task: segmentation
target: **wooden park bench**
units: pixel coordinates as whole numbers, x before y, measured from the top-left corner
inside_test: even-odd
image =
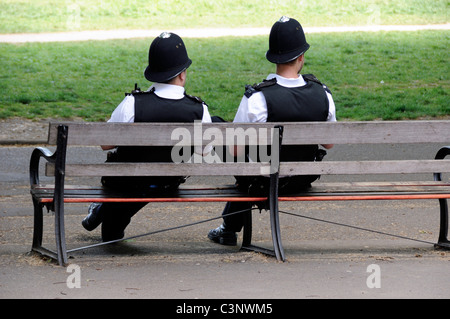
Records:
[[[444,160],[450,151],[450,135],[450,121],[430,121],[360,122],[257,123],[249,124],[234,123],[193,124],[168,123],[136,123],[130,124],[108,123],[49,123],[48,145],[57,145],[54,153],[40,146],[33,151],[30,162],[30,176],[31,192],[34,208],[34,230],[32,250],[55,259],[62,265],[67,263],[68,254],[84,247],[66,250],[64,210],[66,204],[73,203],[108,202],[213,202],[246,201],[259,202],[269,211],[271,226],[273,250],[253,246],[251,213],[247,213],[243,234],[242,248],[270,254],[284,262],[285,256],[281,239],[278,205],[279,201],[321,201],[437,199],[440,205],[440,231],[436,246],[450,248],[448,237],[448,215],[447,200],[450,196],[450,181],[442,181],[442,173],[450,173],[450,161]],[[253,162],[213,161],[200,157],[190,163],[72,163],[68,157],[66,148],[76,146],[122,145],[147,146],[164,146],[187,147],[193,144],[219,148],[221,145],[242,143],[235,141],[247,135],[245,144],[271,145],[273,150],[283,145],[332,144],[365,144],[442,143],[443,147],[439,149],[434,159],[370,160],[323,161],[319,162],[279,162],[278,152],[273,151],[269,161],[257,163]],[[103,188],[99,182],[93,186],[65,185],[66,176],[94,177],[107,176],[236,176],[240,175],[270,176],[270,189],[267,195],[253,196],[238,190],[234,185],[211,185],[207,186],[181,185],[178,190],[166,193],[155,191],[120,191]],[[363,181],[330,183],[315,182],[310,190],[305,193],[279,196],[278,191],[279,176],[290,175],[362,175]],[[56,252],[43,247],[43,206],[55,213]],[[411,174],[411,181],[388,180],[381,182],[370,182],[363,176],[380,175],[394,177],[398,174]],[[39,175],[41,158],[45,159],[45,175],[54,177],[54,185],[41,185]],[[430,181],[417,180],[416,173],[430,173]],[[255,134],[259,135],[257,139],[249,137]]]

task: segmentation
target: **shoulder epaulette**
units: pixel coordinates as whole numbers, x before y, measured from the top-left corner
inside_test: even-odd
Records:
[[[248,98],[252,96],[252,94],[266,87],[272,86],[273,85],[277,83],[277,82],[276,78],[275,78],[268,80],[264,80],[261,83],[252,85],[246,85],[245,88],[245,96]]]
[[[203,104],[206,104],[200,97],[189,95],[185,93],[185,96],[190,99]]]
[[[137,83],[135,83],[135,87],[134,90],[131,91],[131,93],[125,93],[125,96],[133,95],[137,94],[146,93],[151,93],[155,90],[154,89],[153,87],[150,91],[140,91],[142,90],[138,87]]]
[[[305,79],[304,80],[308,82],[309,81],[317,83],[323,86],[324,90],[329,93],[332,94],[330,90],[326,85],[321,82],[312,74],[306,74],[301,76]]]

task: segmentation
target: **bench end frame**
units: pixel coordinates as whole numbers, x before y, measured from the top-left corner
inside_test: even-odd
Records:
[[[440,209],[440,230],[437,244],[435,244],[436,249],[437,248],[450,249],[450,242],[448,238],[448,233],[449,219],[447,199],[439,199]],[[441,148],[438,152],[435,157],[436,160],[443,160],[446,156],[450,155],[450,146],[446,146]],[[442,181],[442,173],[434,173],[434,181]]]

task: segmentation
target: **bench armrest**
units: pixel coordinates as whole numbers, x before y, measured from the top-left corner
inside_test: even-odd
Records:
[[[45,158],[48,162],[55,163],[56,157],[56,152],[52,153],[51,151],[46,148],[42,147],[39,147],[34,149],[31,156],[29,169],[30,175],[30,186],[36,185],[39,184],[39,167],[40,159],[41,157]]]
[[[448,155],[450,155],[450,146],[445,146],[447,147],[442,147],[437,153],[435,157],[435,159],[443,159]]]
[[[444,159],[447,155],[450,155],[450,146],[444,146],[446,147],[442,147],[437,153],[435,157],[436,160],[440,160]],[[440,173],[434,173],[434,180],[437,181],[442,181],[442,174]]]

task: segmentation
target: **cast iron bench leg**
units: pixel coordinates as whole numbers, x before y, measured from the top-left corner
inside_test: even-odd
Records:
[[[251,245],[251,234],[252,230],[251,225],[251,212],[249,212],[245,219],[242,249],[262,252],[276,257],[278,261],[285,261],[285,256],[281,241],[281,237],[279,220],[278,201],[279,162],[279,156],[281,147],[283,132],[283,126],[276,126],[273,131],[272,150],[278,149],[278,152],[274,152],[271,159],[270,176],[269,204],[270,216],[271,231],[273,246],[273,251]]]
[[[39,250],[42,246],[43,228],[43,208],[41,204],[35,199],[33,197],[34,215],[34,224],[33,235],[32,250],[39,251]]]
[[[42,246],[43,232],[43,206],[45,205],[40,204],[37,200],[33,198],[34,212],[34,227],[33,234],[32,251],[36,252],[44,256],[49,257],[55,260],[59,259],[57,253]]]
[[[243,234],[243,239],[241,247],[241,250],[256,252],[262,253],[266,255],[272,256],[276,256],[274,250],[271,250],[263,247],[257,246],[252,244],[252,211],[250,211],[246,213],[245,212]]]
[[[439,199],[440,207],[440,230],[439,234],[438,243],[434,246],[440,248],[450,249],[450,242],[448,239],[448,225],[449,221],[448,216],[448,209],[447,200],[445,199]]]
[[[68,126],[60,125],[58,129],[57,145],[55,167],[55,192],[54,196],[55,218],[55,228],[56,246],[58,259],[58,263],[61,265],[67,264],[67,255],[65,237],[64,212],[64,190],[65,168],[65,162],[67,146]]]
[[[440,248],[450,249],[450,242],[448,239],[448,228],[449,224],[448,207],[446,199],[439,199],[440,209],[440,230],[439,234],[438,243],[434,246]],[[448,146],[440,149],[434,158],[438,160],[442,160],[448,155],[450,155],[450,146]],[[442,174],[438,173],[435,173],[434,176],[435,181],[442,181]]]

